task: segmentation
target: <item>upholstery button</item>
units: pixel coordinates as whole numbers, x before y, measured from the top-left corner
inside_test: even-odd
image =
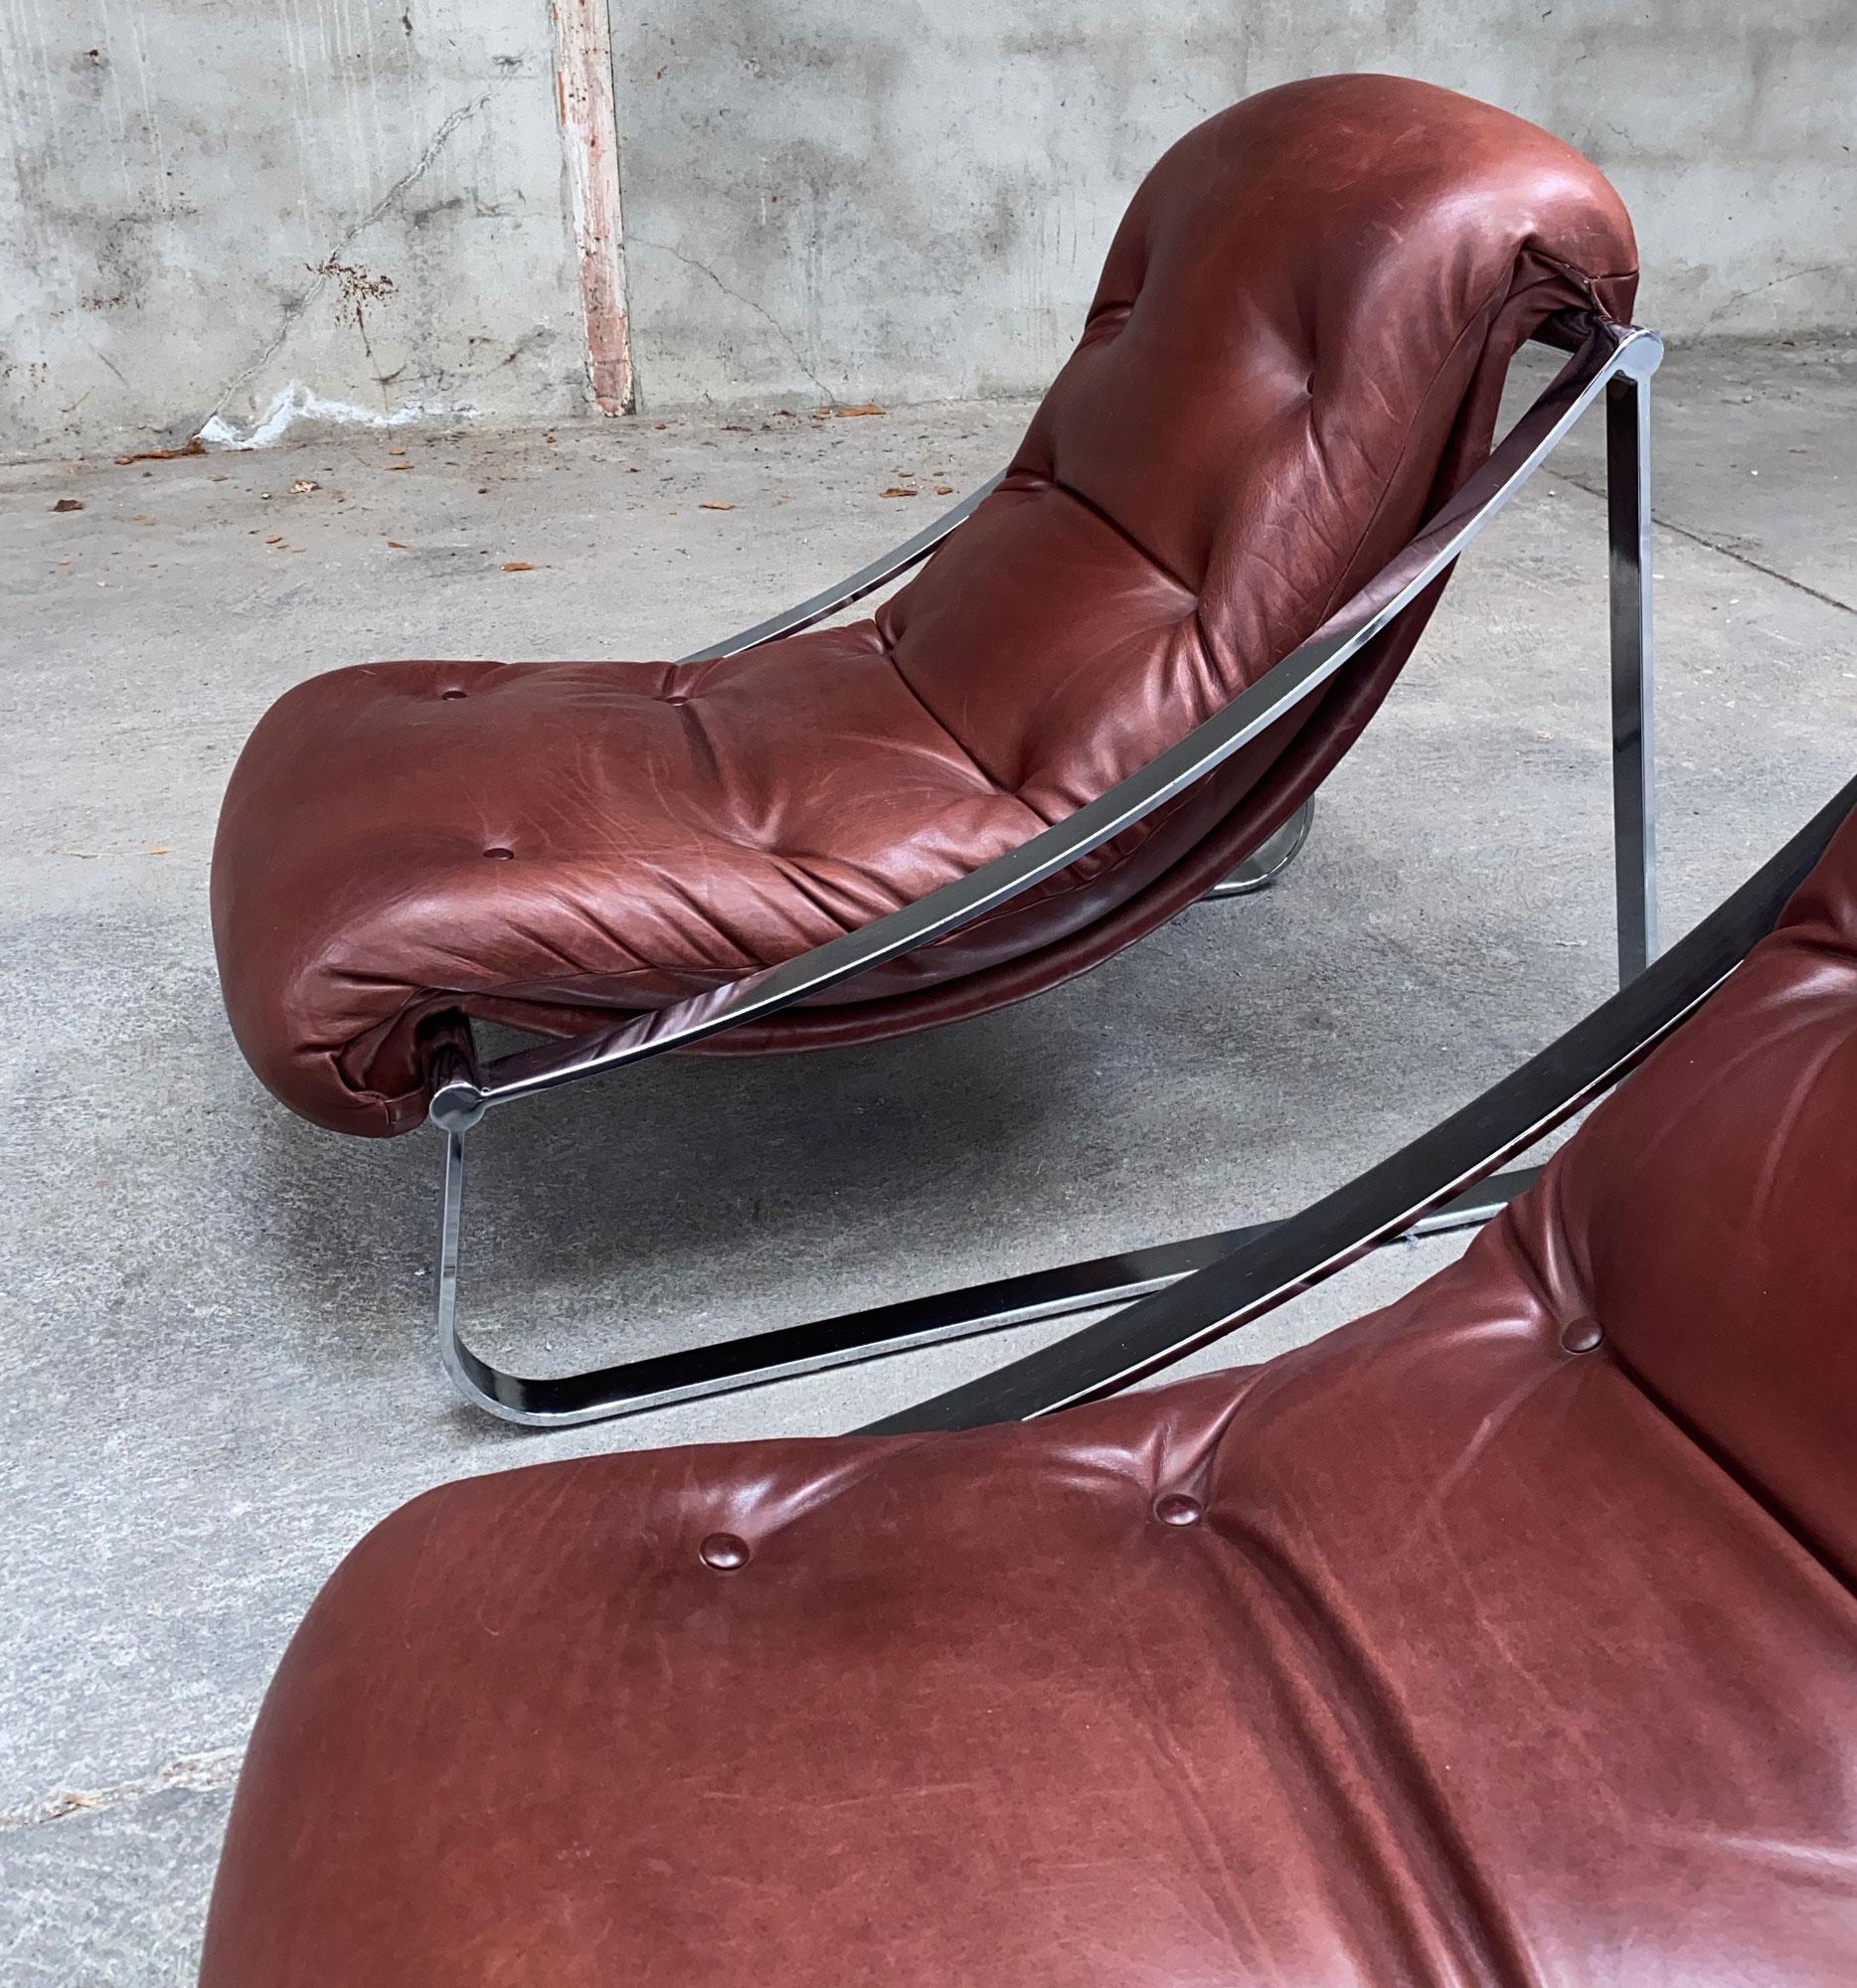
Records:
[[[503,846],[492,846],[483,852],[486,858],[501,860],[512,860],[514,852],[510,848]]]
[[[467,694],[463,689],[457,688],[445,689],[440,694],[441,699],[445,701],[453,701],[465,698]]]
[[[1173,1526],[1184,1526],[1198,1523],[1204,1512],[1199,1500],[1183,1493],[1167,1492],[1158,1497],[1153,1504],[1153,1514],[1161,1523]]]
[[[750,1558],[750,1548],[740,1537],[727,1533],[718,1533],[707,1537],[699,1547],[699,1556],[704,1564],[717,1571],[732,1571],[745,1565]]]
[[[1603,1341],[1603,1331],[1597,1320],[1590,1317],[1580,1317],[1568,1322],[1561,1331],[1560,1342],[1563,1349],[1570,1354],[1582,1354],[1594,1351]]]

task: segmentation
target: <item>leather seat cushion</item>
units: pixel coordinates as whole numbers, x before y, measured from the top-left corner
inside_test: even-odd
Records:
[[[794,1442],[607,1457],[469,1481],[415,1501],[360,1547],[315,1605],[272,1688],[234,1815],[208,1952],[206,1988],[451,1988],[463,1981],[600,1988],[617,1980],[750,1988],[834,1981],[1177,1988],[1184,1982],[1685,1984],[1845,1982],[1857,1932],[1850,1776],[1857,1767],[1857,1610],[1850,1592],[1603,1355],[1571,1355],[1495,1234],[1414,1304],[1263,1368],[1026,1424],[949,1437]],[[700,1554],[718,1533],[747,1543],[748,1564],[718,1572]],[[1166,1496],[1200,1500],[1198,1524],[1156,1517]]]
[[[995,785],[910,691],[868,622],[706,664],[413,662],[328,673],[306,681],[273,707],[248,747],[222,817],[222,845],[265,847],[263,865],[222,864],[216,873],[218,918],[243,931],[264,920],[271,962],[262,997],[304,1018],[327,1014],[327,1030],[299,1029],[294,1060],[328,1067],[295,1080],[385,1119],[389,1103],[374,1067],[382,1039],[425,1013],[450,1008],[484,979],[478,933],[496,932],[495,1001],[527,1022],[587,1027],[596,1012],[654,1007],[808,949],[1020,843],[1043,824],[1019,798]],[[547,803],[512,768],[547,767]]]

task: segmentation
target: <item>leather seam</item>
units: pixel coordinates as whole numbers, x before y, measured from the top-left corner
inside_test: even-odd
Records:
[[[1108,511],[1072,484],[1053,473],[1041,477],[1042,483],[1067,497],[1118,537],[1154,570],[1197,603],[1202,589],[1190,582],[1159,558],[1126,527]]]

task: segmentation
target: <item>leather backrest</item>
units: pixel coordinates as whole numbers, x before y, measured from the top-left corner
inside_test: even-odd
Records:
[[[1041,406],[1003,486],[879,617],[909,684],[991,776],[1053,820],[1128,774],[1259,677],[1385,563],[1486,450],[1493,406],[1471,406],[1480,375],[1498,388],[1513,346],[1553,310],[1592,302],[1628,316],[1636,258],[1629,219],[1604,177],[1562,141],[1510,114],[1433,86],[1397,78],[1342,75],[1270,89],[1211,118],[1171,148],[1140,187],[1114,240],[1082,340]]]
[[[904,680],[991,780],[1052,822],[1130,774],[1290,652],[1385,565],[1487,455],[1510,357],[1554,313],[1595,308],[1628,321],[1636,287],[1636,244],[1622,204],[1603,175],[1563,141],[1505,111],[1407,78],[1341,75],[1284,85],[1242,101],[1186,134],[1149,173],[1116,234],[1080,343],[1043,402],[1000,488],[876,617]],[[704,1046],[719,1055],[873,1039],[977,1013],[1057,984],[1130,943],[1193,902],[1302,802],[1358,737],[1406,661],[1442,589],[1431,589],[1324,688],[1198,788],[1055,879],[937,946],[863,976],[825,1006],[802,1008]]]
[[[1613,1358],[1689,1433],[1848,1577],[1857,1578],[1857,816],[1850,818],[1778,923],[1709,1003],[1591,1118],[1507,1225],[1558,1317],[1597,1321]]]

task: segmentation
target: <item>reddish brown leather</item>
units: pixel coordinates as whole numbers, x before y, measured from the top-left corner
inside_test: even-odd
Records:
[[[1181,1988],[1190,1983],[1464,1988],[1831,1988],[1857,1973],[1857,817],[1772,938],[1591,1121],[1463,1259],[1392,1307],[1270,1363],[1052,1417],[956,1435],[776,1442],[602,1457],[477,1479],[421,1497],[372,1534],[339,1569],[291,1645],[260,1717],[233,1814],[206,1946],[204,1988],[605,1988],[620,1981],[694,1988]]]
[[[856,927],[986,862],[1135,770],[1289,651],[1381,567],[1484,455],[1509,355],[1547,315],[1576,305],[1628,315],[1636,256],[1627,217],[1604,177],[1556,138],[1506,113],[1401,78],[1337,77],[1266,91],[1211,119],[1172,148],[1139,191],[1116,238],[1083,337],[1031,425],[1004,485],[873,620],[802,635],[712,664],[390,662],[322,675],[287,693],[257,727],[231,780],[214,860],[214,923],[228,1010],[247,1057],[278,1095],[317,1122],[361,1133],[401,1131],[423,1115],[419,1026],[446,1009],[555,1034],[592,1028],[736,978]],[[1199,792],[984,923],[714,1048],[753,1053],[891,1035],[1014,1000],[1082,970],[1178,911],[1291,811],[1357,735],[1418,636],[1428,600],[1303,712]]]

